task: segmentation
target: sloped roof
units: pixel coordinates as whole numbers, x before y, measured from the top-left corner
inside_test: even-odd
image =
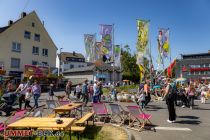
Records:
[[[66,61],[66,57],[77,58],[84,58],[84,56],[80,53],[78,53],[74,52],[76,53],[65,52],[61,52],[61,61]],[[60,56],[59,54],[58,56]]]
[[[93,63],[92,65],[84,67],[70,69],[63,72],[64,73],[73,73],[78,72],[93,71],[95,69],[103,71],[113,71],[113,66],[112,66],[108,64],[104,63],[104,65],[98,66],[97,66]],[[120,68],[118,67],[114,67],[115,71],[116,71],[120,72]]]
[[[8,29],[12,27],[17,23],[21,21],[30,15],[34,14],[38,20],[41,24],[49,39],[55,47],[57,50],[57,48],[49,34],[46,29],[43,25],[41,21],[35,11],[33,11],[28,14],[26,14],[26,16],[17,20],[13,22],[10,26],[0,27],[0,34],[4,32]]]
[[[9,29],[9,26],[4,26],[6,27],[0,27],[0,33],[4,32],[8,27]]]

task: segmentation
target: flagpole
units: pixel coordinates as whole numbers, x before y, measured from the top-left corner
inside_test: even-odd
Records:
[[[114,47],[115,49],[114,42],[114,24],[112,24],[113,28],[112,26],[112,40],[113,38],[112,44],[113,58],[113,84],[115,81],[115,54]]]

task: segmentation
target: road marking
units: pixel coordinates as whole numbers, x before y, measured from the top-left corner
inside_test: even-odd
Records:
[[[187,128],[171,127],[155,127],[156,130],[172,130],[185,131],[193,131],[191,129]]]

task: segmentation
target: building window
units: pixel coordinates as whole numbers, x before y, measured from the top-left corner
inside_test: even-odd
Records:
[[[35,55],[39,55],[39,47],[37,47],[33,46],[32,53]]]
[[[48,56],[48,49],[42,49],[42,55],[44,56]]]
[[[25,31],[24,34],[24,38],[26,39],[30,39],[31,37],[31,32],[27,31]]]
[[[42,62],[43,67],[44,66],[48,66],[48,63],[46,62]]]
[[[20,59],[16,58],[11,58],[11,68],[20,68]]]
[[[74,68],[74,65],[70,65],[70,69]]]
[[[33,21],[32,23],[32,27],[35,27],[35,23]]]
[[[32,61],[32,65],[38,65],[38,61]]]
[[[34,36],[34,40],[40,42],[40,35],[39,34],[35,34]]]
[[[12,42],[12,51],[15,52],[21,52],[21,43],[16,42]]]

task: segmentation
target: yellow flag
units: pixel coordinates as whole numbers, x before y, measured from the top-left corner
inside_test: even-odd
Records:
[[[142,65],[138,65],[140,70],[140,81],[142,81],[144,74],[145,71],[143,66]]]

